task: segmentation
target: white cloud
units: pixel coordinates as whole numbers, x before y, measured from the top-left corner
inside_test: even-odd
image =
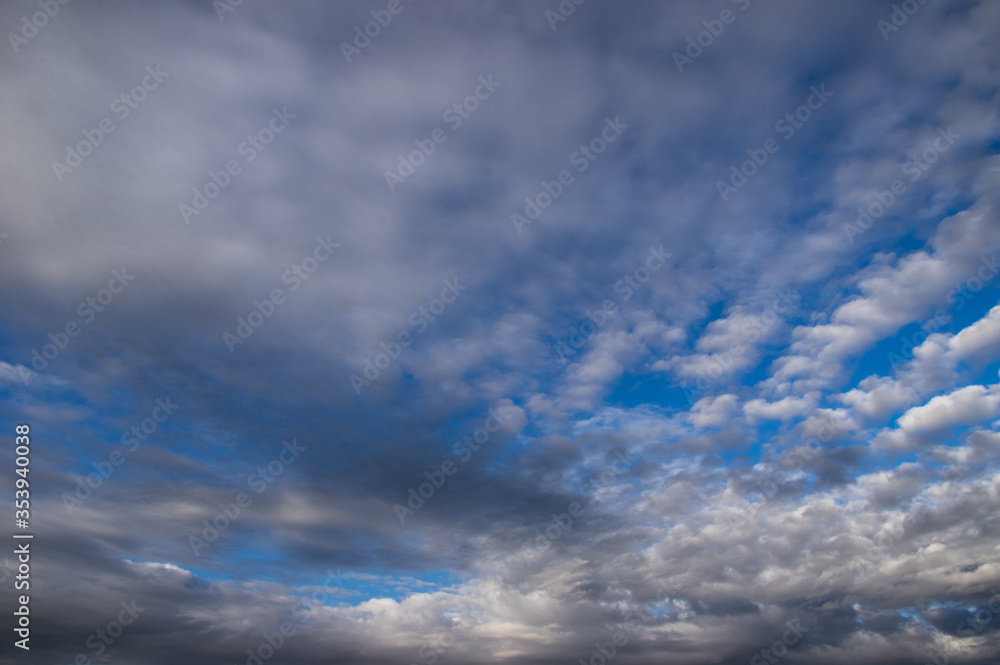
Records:
[[[1000,411],[1000,383],[989,387],[974,385],[964,387],[947,394],[934,397],[927,404],[909,409],[897,422],[902,429],[910,431],[922,431],[935,430],[958,425],[974,424],[993,417]]]
[[[798,397],[789,396],[774,402],[768,402],[762,399],[756,399],[746,402],[743,407],[743,412],[753,419],[767,419],[787,421],[801,416],[813,410],[818,402],[819,393],[813,393]]]
[[[733,394],[726,394],[715,397],[710,396],[699,399],[693,406],[689,415],[692,425],[698,428],[716,427],[728,423],[739,409],[737,396]]]

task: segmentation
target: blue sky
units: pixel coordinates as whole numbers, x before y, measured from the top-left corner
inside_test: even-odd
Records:
[[[515,663],[586,662],[625,625],[613,657],[624,663],[747,663],[782,639],[791,621],[808,628],[781,658],[789,663],[923,663],[941,655],[969,665],[995,663],[1000,593],[997,462],[1000,458],[1000,165],[998,5],[982,0],[879,2],[367,2],[70,2],[35,22],[40,4],[18,0],[0,8],[3,141],[0,180],[0,425],[11,470],[16,424],[32,427],[33,649],[41,662],[167,663]],[[86,643],[132,599],[147,610],[101,653]],[[266,659],[258,646],[290,616],[309,618]],[[0,663],[24,662],[21,651],[4,642]]]

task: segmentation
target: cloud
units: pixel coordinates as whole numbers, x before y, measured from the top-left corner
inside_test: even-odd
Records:
[[[746,663],[780,640],[792,621],[809,630],[788,651],[788,662],[925,663],[936,648],[957,662],[991,662],[993,629],[968,637],[955,627],[988,601],[997,577],[997,367],[1000,309],[992,298],[997,226],[996,2],[927,2],[885,41],[877,25],[894,11],[876,3],[636,3],[624,12],[614,3],[241,3],[220,17],[213,2],[134,3],[67,3],[0,65],[0,116],[12,130],[0,137],[0,280],[0,402],[9,468],[15,468],[14,425],[31,423],[32,527],[45,555],[32,560],[33,648],[45,662],[111,659],[145,664],[244,662],[289,621],[295,625],[268,663],[545,662],[587,660],[619,631],[620,662]],[[134,600],[144,611],[101,655],[87,641]],[[861,235],[843,232],[898,179],[906,186]],[[0,23],[18,35],[40,6],[5,3]],[[749,161],[754,173],[724,201],[717,188]],[[136,93],[150,67],[170,73],[155,89]],[[947,127],[960,136],[947,151],[925,152]],[[531,203],[539,212],[522,234],[510,222]],[[820,110],[804,106],[817,85],[833,93]],[[136,275],[125,290],[111,293],[112,269]],[[386,179],[403,161],[415,170],[391,190]],[[702,52],[681,74],[673,56],[696,47]],[[284,440],[306,446],[295,462],[281,461]],[[157,399],[179,405],[169,419],[154,421]],[[616,117],[627,126],[613,142],[603,132]],[[771,137],[779,147],[761,164],[753,159]],[[486,99],[476,93],[482,76],[499,83]],[[648,256],[662,246],[670,259],[654,270]],[[87,151],[68,174],[52,165]],[[340,245],[327,260],[314,253],[321,242]],[[116,127],[88,144],[105,117]],[[493,412],[506,422],[483,439]],[[401,521],[396,506],[423,503]],[[569,14],[553,30],[547,11]],[[451,301],[447,281],[465,286]]]
[[[1000,397],[996,385],[989,388],[982,386],[967,386],[947,394],[934,397],[927,404],[909,409],[898,421],[899,426],[906,430],[934,430],[961,424],[973,424],[993,416],[1000,405]]]

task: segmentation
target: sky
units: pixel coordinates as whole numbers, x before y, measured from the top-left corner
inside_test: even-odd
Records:
[[[0,663],[161,665],[508,664],[988,665],[1000,662],[1000,47],[1000,3],[983,0],[438,1],[12,0],[0,6],[0,286],[0,434],[4,506],[30,494],[30,518],[0,555],[4,624]],[[30,542],[30,573],[18,587],[18,547]],[[30,628],[15,631],[26,593]]]

